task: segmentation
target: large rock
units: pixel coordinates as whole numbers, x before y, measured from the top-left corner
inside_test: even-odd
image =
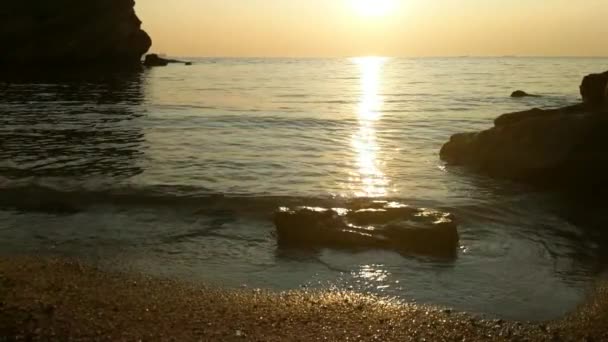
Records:
[[[603,107],[589,104],[597,104],[597,99],[591,89],[599,88],[597,76],[587,76],[581,87],[586,103],[551,110],[533,109],[527,111],[505,114],[495,119],[495,126],[482,132],[463,133],[452,136],[449,142],[444,145],[440,152],[441,158],[449,164],[466,166],[476,171],[500,178],[506,178],[554,188],[583,189],[608,189],[605,182],[605,176],[608,172],[608,146],[605,135],[608,130],[608,114]]]
[[[360,205],[355,205],[348,208],[315,208],[311,207],[281,208],[274,217],[279,245],[284,246],[311,248],[317,247],[354,248],[379,248],[395,250],[407,254],[419,254],[442,257],[455,257],[459,244],[457,226],[451,214],[433,210],[415,208],[392,202],[377,201]]]
[[[0,45],[2,49],[0,56],[0,66],[34,66],[39,67],[72,66],[98,64],[126,66],[135,66],[140,65],[141,56],[147,52],[151,45],[151,38],[141,28],[141,22],[135,13],[133,0],[10,0],[4,2],[0,8]]]
[[[603,73],[597,74],[591,74],[585,77],[582,82],[580,86],[580,90],[584,103],[593,106],[597,106],[606,105],[608,102],[608,71]]]

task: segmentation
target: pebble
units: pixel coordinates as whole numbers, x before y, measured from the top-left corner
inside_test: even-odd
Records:
[[[43,269],[36,266],[48,263],[43,260],[21,262],[11,258],[0,258],[0,273],[15,286],[15,291],[1,299],[2,315],[6,315],[9,322],[23,322],[23,316],[31,317],[33,307],[37,320],[44,311],[61,313],[60,319],[49,319],[40,334],[63,333],[54,340],[95,340],[96,336],[104,340],[169,340],[233,340],[237,338],[255,341],[311,341],[316,340],[339,341],[353,340],[404,341],[479,341],[501,339],[535,341],[553,339],[596,342],[601,341],[608,331],[608,324],[602,324],[608,311],[597,305],[590,307],[595,311],[583,317],[585,330],[577,329],[577,320],[570,317],[564,320],[545,324],[512,322],[507,320],[480,320],[466,313],[452,314],[452,309],[438,309],[412,304],[391,306],[375,297],[354,293],[335,292],[295,291],[279,294],[264,290],[247,292],[204,288],[184,284],[160,282],[150,279],[129,282],[129,276],[107,274],[85,268],[77,273],[60,262]],[[14,327],[20,334],[36,331],[25,321],[22,327]],[[230,323],[239,325],[237,330],[228,328]],[[43,304],[53,297],[54,305]],[[136,313],[145,313],[145,317],[138,317]],[[591,331],[592,322],[598,322]]]

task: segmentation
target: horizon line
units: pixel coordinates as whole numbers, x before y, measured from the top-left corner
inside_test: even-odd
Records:
[[[273,56],[253,55],[249,56],[225,55],[221,56],[205,55],[175,55],[159,52],[149,53],[152,54],[157,54],[161,56],[168,56],[178,58],[194,58],[217,59],[345,59],[371,57],[388,58],[428,59],[435,58],[581,58],[608,59],[608,55],[604,56],[600,55],[438,55],[416,56],[402,56],[380,55],[356,55],[334,56]]]

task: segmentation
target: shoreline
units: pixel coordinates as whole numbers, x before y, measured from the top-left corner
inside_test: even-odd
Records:
[[[600,285],[592,298],[577,310],[560,320],[540,323],[493,320],[486,320],[474,314],[457,312],[430,306],[391,303],[378,297],[350,292],[301,290],[278,293],[264,290],[230,290],[134,274],[106,272],[74,260],[24,256],[0,257],[0,340],[58,340],[81,339],[105,340],[248,341],[312,341],[316,340],[393,341],[484,341],[488,340],[519,341],[593,341],[608,340],[608,287]]]

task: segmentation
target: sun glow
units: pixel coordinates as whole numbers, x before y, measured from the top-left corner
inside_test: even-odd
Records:
[[[388,15],[396,9],[398,0],[350,0],[352,6],[357,13],[362,16],[367,17],[383,17]]]

